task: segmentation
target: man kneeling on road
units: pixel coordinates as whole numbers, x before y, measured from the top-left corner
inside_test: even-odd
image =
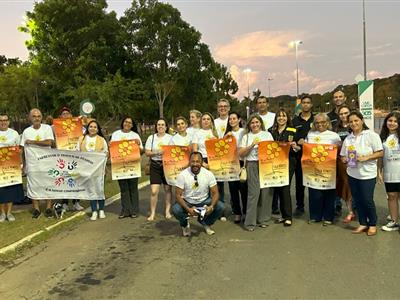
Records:
[[[183,231],[183,236],[191,236],[190,225],[188,221],[190,216],[197,216],[199,221],[203,226],[208,235],[213,235],[215,232],[210,226],[222,215],[224,207],[219,201],[219,197],[216,179],[212,173],[206,169],[202,167],[203,158],[200,152],[193,152],[190,156],[190,160],[189,167],[181,172],[177,177],[176,188],[176,202],[171,210],[178,221],[179,221]]]

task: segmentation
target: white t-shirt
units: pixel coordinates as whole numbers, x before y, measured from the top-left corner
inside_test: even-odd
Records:
[[[111,141],[116,141],[133,140],[138,139],[140,142],[139,148],[142,149],[143,149],[143,145],[140,137],[136,132],[132,131],[126,132],[128,133],[121,131],[123,130],[117,130],[112,134],[110,142]]]
[[[180,173],[177,177],[176,183],[176,187],[177,187],[183,190],[183,197],[186,202],[196,205],[206,200],[209,196],[210,192],[210,188],[215,186],[217,183],[215,178],[213,174],[208,170],[202,167],[197,177],[198,186],[196,186],[194,175],[189,167]]]
[[[169,143],[171,139],[171,135],[166,133],[161,137],[158,136],[158,134],[154,134],[149,136],[146,142],[145,146],[145,150],[155,151],[159,151],[162,150],[161,146],[165,145],[169,145]],[[150,159],[157,161],[162,161],[162,156],[163,155],[159,154],[151,157],[153,158]]]
[[[8,130],[2,131],[0,129],[0,147],[15,146],[19,145],[20,141],[20,137],[18,133],[18,132],[13,129],[9,128],[6,129]]]
[[[91,137],[88,135],[87,134],[84,138],[84,142],[86,147],[87,152],[95,152],[96,142],[96,136],[92,137]],[[102,152],[107,153],[108,151],[108,147],[106,142],[104,138],[103,139],[103,148]],[[80,143],[78,143],[77,146],[77,151],[81,151],[80,147]]]
[[[272,137],[271,133],[270,133],[266,131],[260,131],[259,133],[255,134],[254,134],[250,132],[246,134],[242,137],[240,147],[242,148],[250,146],[253,142],[253,141],[257,141],[261,142],[262,141],[273,141],[273,137]],[[255,145],[247,156],[246,159],[248,161],[258,161],[258,145]]]
[[[383,163],[383,172],[384,182],[393,183],[400,182],[400,149],[399,140],[396,134],[390,134],[387,138],[383,145],[384,152]]]
[[[224,119],[218,118],[214,120],[214,124],[218,135],[218,138],[223,138],[224,135],[227,127],[228,121],[228,116]]]
[[[347,153],[350,147],[356,151],[357,156],[365,155],[369,155],[375,152],[383,150],[383,147],[380,138],[378,134],[370,130],[363,130],[357,137],[352,133],[347,136],[343,143],[341,150],[340,155],[347,157]],[[362,180],[375,178],[377,175],[377,160],[368,160],[370,161],[361,162],[357,161],[357,167],[347,167],[347,174],[352,177],[358,179]]]
[[[169,143],[170,145],[185,146],[189,146],[192,142],[192,136],[187,133],[186,136],[183,136],[178,133],[174,135],[173,135]]]
[[[202,154],[203,158],[207,158],[207,154],[205,145],[205,141],[210,139],[214,139],[216,138],[213,134],[211,129],[206,130],[202,129],[200,129],[195,135],[192,142],[198,145],[198,152],[200,152]]]
[[[275,119],[275,113],[271,112],[267,112],[267,113],[263,115],[259,114],[259,115],[262,119],[265,127],[265,129],[267,132],[269,128],[272,127]]]
[[[334,144],[339,145],[341,144],[341,140],[339,135],[335,132],[328,130],[327,130],[323,132],[315,131],[311,131],[308,133],[306,138],[306,142],[312,144]]]
[[[240,143],[245,133],[245,129],[244,128],[240,128],[236,131],[231,130],[233,131],[231,131],[236,140],[237,144],[238,149],[240,147]]]
[[[45,124],[41,124],[40,128],[38,129],[33,128],[33,126],[31,126],[27,128],[23,131],[20,143],[21,146],[24,146],[26,140],[42,141],[49,140],[54,140],[54,136],[53,134],[52,127],[49,125]]]
[[[190,127],[186,130],[188,134],[189,136],[190,134],[192,141],[194,137],[200,129],[201,128],[196,128]]]

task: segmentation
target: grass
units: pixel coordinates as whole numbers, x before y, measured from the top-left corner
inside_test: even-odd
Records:
[[[55,219],[48,219],[43,216],[36,220],[32,219],[31,208],[29,205],[29,210],[24,208],[24,210],[18,210],[18,206],[14,206],[14,214],[16,218],[16,222],[5,222],[0,224],[1,233],[0,248],[7,246],[31,234],[44,229],[49,226],[59,222]],[[120,192],[118,182],[111,179],[111,175],[110,166],[107,167],[105,182],[105,196],[108,198]],[[89,201],[80,201],[81,205],[85,207],[89,207]],[[143,176],[139,179],[139,183],[148,180],[148,176]],[[71,216],[76,212],[68,212],[64,215],[64,219]],[[39,240],[45,240],[48,235],[47,233],[39,236]],[[59,227],[64,228],[64,224]]]

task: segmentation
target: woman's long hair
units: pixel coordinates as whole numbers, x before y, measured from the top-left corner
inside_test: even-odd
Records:
[[[334,128],[334,131],[337,132],[340,128],[344,128],[343,123],[339,116],[339,120],[336,126],[336,128]],[[346,105],[343,105],[339,107],[338,112],[338,116],[340,113],[340,111],[345,108],[349,110],[349,113],[351,113],[351,111],[350,107]]]
[[[87,124],[86,129],[84,136],[85,136],[89,134],[89,127],[91,123],[96,123],[97,125],[98,130],[97,135],[98,135],[103,138],[105,139],[104,135],[102,131],[102,129],[100,125],[97,120],[92,120]]]
[[[394,111],[390,113],[385,117],[382,128],[381,127],[380,137],[383,143],[387,138],[389,136],[390,132],[387,126],[387,122],[389,118],[394,117],[395,117],[399,125],[396,131],[396,134],[399,139],[400,136],[400,113]]]
[[[233,129],[229,122],[229,119],[231,115],[236,115],[239,120],[239,127],[242,128],[241,121],[240,122],[241,118],[241,117],[237,112],[233,112],[233,111],[229,113],[228,117],[228,121],[227,126],[225,131],[224,136],[229,132],[233,130]]]
[[[250,125],[251,121],[255,118],[261,123],[261,130],[264,131],[265,131],[265,127],[262,119],[259,115],[254,113],[255,114],[250,115],[250,116],[248,120],[246,125],[247,133],[251,132]]]
[[[218,134],[216,130],[214,122],[214,118],[211,113],[207,112],[204,112],[202,115],[203,118],[206,115],[210,117],[211,121],[211,129],[214,136],[218,138]],[[200,128],[202,128],[202,121],[201,119]]]
[[[287,118],[286,127],[293,127],[292,122],[287,111],[283,108],[280,108],[276,114],[274,120],[274,122],[272,126],[271,131],[273,132],[277,131],[279,126],[277,122],[278,117],[282,114],[284,114]]]

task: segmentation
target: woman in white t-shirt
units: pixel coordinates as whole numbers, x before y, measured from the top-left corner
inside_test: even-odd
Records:
[[[376,208],[373,198],[377,174],[377,160],[383,156],[383,147],[379,135],[368,128],[364,122],[363,115],[357,111],[352,111],[349,116],[349,125],[352,132],[346,138],[343,143],[340,154],[344,163],[347,163],[347,173],[349,177],[349,184],[351,189],[351,193],[357,210],[360,225],[351,233],[358,234],[366,232],[369,237],[377,234],[377,230],[376,225],[377,221]]]
[[[205,142],[207,140],[214,139],[218,137],[214,124],[214,119],[213,117],[210,113],[206,112],[202,115],[201,124],[201,128],[195,135],[193,139],[193,150],[201,153],[203,157],[203,167],[207,168],[208,170],[208,162],[206,149]]]
[[[333,224],[335,208],[336,189],[318,189],[309,187],[309,208],[310,218],[309,223],[314,223],[323,221],[323,225],[325,226]],[[332,126],[329,117],[324,113],[320,113],[315,116],[311,129],[306,138],[306,143],[315,144],[329,144],[339,146],[341,145],[341,140],[339,135],[331,130]]]
[[[103,135],[101,128],[99,124],[96,120],[91,120],[87,125],[87,129],[84,135],[79,138],[77,146],[77,151],[88,152],[101,152],[108,153],[108,148],[107,143]],[[90,220],[95,221],[98,217],[103,220],[106,216],[104,211],[105,203],[105,199],[100,199],[96,200],[91,200],[90,202],[92,213]]]
[[[22,184],[13,185],[2,187],[0,187],[0,223],[6,221],[6,220],[10,222],[15,221],[15,217],[12,213],[13,202],[20,202],[24,198],[24,194]],[[16,146],[18,149],[20,140],[19,134],[14,130],[9,127],[10,122],[7,114],[0,114],[0,147]],[[6,155],[5,149],[3,153]]]
[[[187,132],[192,138],[193,140],[194,135],[200,130],[201,126],[201,120],[202,114],[200,111],[196,110],[190,110],[189,115],[190,127],[187,128]]]
[[[131,178],[129,179],[121,179],[117,181],[119,185],[121,194],[121,211],[119,217],[121,219],[128,217],[135,218],[139,215],[139,201],[138,182],[138,178]],[[143,151],[143,145],[140,137],[137,131],[137,126],[133,119],[129,117],[125,117],[121,123],[121,129],[117,130],[112,134],[110,142],[115,141],[132,140],[139,146],[141,154]]]
[[[165,186],[164,187],[165,199],[165,216],[168,220],[172,217],[171,212],[171,186],[168,185],[165,178],[162,162],[162,156],[163,152],[162,147],[164,145],[169,145],[172,136],[165,132],[167,131],[168,125],[165,119],[161,118],[157,121],[155,128],[156,133],[148,137],[145,146],[145,154],[149,157],[150,161],[150,182],[151,186],[150,207],[150,214],[147,220],[152,222],[155,218],[157,202],[158,202],[158,197],[161,185]]]
[[[234,223],[240,223],[242,218],[246,213],[247,199],[247,182],[242,183],[238,180],[228,182],[231,202],[232,211],[234,215]],[[242,138],[245,133],[245,129],[241,128],[241,118],[239,114],[235,112],[230,112],[228,118],[228,124],[225,133],[225,137],[233,136],[236,140],[237,147],[239,148]],[[240,158],[240,166],[243,167],[244,162]]]
[[[177,117],[175,121],[175,125],[177,133],[171,137],[171,139],[169,143],[170,145],[185,146],[191,146],[192,140],[192,135],[187,134],[187,127],[188,123],[185,117],[180,116],[178,117]]]
[[[382,226],[382,230],[387,231],[399,231],[399,207],[398,203],[400,195],[400,143],[399,145],[400,128],[399,124],[400,118],[400,113],[396,112],[391,112],[386,117],[383,124],[380,135],[383,144],[384,156],[378,160],[378,183],[384,183],[388,199],[388,205],[390,216],[390,220],[386,225]]]
[[[254,231],[255,227],[259,226],[263,228],[267,227],[267,223],[271,218],[272,195],[269,188],[260,189],[258,155],[258,144],[262,141],[273,141],[272,135],[266,131],[262,120],[260,116],[254,114],[250,116],[247,125],[247,133],[242,137],[239,150],[239,154],[246,162],[248,192],[246,214],[244,223],[245,229],[249,231]]]

